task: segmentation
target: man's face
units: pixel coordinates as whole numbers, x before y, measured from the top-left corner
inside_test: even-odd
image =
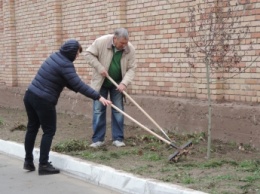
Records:
[[[126,47],[128,43],[128,39],[121,37],[120,38],[114,37],[113,40],[114,45],[118,50],[122,50]]]

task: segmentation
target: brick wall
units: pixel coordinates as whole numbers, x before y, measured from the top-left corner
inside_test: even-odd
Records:
[[[125,27],[129,29],[130,35],[130,40],[136,48],[136,55],[138,66],[134,82],[130,88],[129,93],[140,95],[162,96],[207,99],[207,93],[205,75],[206,68],[201,63],[196,67],[195,78],[189,77],[189,70],[185,53],[185,47],[189,41],[187,32],[188,8],[196,6],[202,0],[162,0],[158,1],[150,0],[105,0],[86,1],[66,0],[62,1],[56,0],[45,1],[41,0],[8,1],[0,0],[0,28],[1,48],[0,83],[9,86],[25,86],[29,84],[43,60],[52,52],[56,51],[65,39],[74,38],[79,40],[85,50],[96,37],[112,32],[116,27]],[[246,73],[241,74],[223,83],[215,83],[211,85],[213,99],[224,99],[229,101],[260,102],[260,77],[258,65],[260,59],[257,59],[256,63],[246,70]],[[242,65],[249,65],[260,52],[260,1],[252,0],[247,6],[247,13],[243,20],[243,24],[250,24],[250,32],[243,43],[241,52],[244,56]],[[83,55],[74,63],[79,74],[87,83],[91,80],[91,68],[86,64]],[[251,41],[253,42],[252,49],[245,51]]]

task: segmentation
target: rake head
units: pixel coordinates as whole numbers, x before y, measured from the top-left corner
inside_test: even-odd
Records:
[[[179,149],[169,156],[168,161],[174,162],[178,162],[179,158],[183,156],[187,156],[187,155],[189,152],[189,150],[192,146],[192,141],[190,141],[180,147]]]

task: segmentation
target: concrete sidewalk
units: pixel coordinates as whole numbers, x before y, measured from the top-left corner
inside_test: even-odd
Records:
[[[203,192],[197,191],[183,187],[177,185],[164,183],[156,180],[151,179],[147,179],[141,178],[135,175],[121,171],[119,171],[107,166],[97,164],[69,156],[60,154],[55,152],[50,152],[50,161],[64,173],[68,174],[72,176],[90,183],[114,190],[126,194],[206,194]],[[24,145],[15,142],[5,141],[0,139],[0,152],[21,159],[21,169],[23,164],[24,152]],[[35,161],[37,161],[39,157],[39,149],[35,148],[34,151]]]
[[[37,171],[30,172],[22,169],[22,160],[0,153],[0,182],[1,194],[47,194],[77,194],[81,193],[86,194],[120,194],[120,192],[115,191],[109,188],[104,188],[98,185],[91,184],[73,177],[67,175],[63,173],[58,174],[51,176],[39,176]]]

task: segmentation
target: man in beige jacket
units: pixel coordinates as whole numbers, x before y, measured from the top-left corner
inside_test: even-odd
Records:
[[[95,90],[100,92],[100,94],[106,99],[110,94],[110,99],[114,105],[124,111],[123,99],[123,95],[122,93],[132,81],[134,79],[136,66],[135,55],[135,49],[129,41],[128,31],[124,28],[120,28],[115,30],[114,34],[105,35],[96,39],[86,51],[86,59],[88,64],[93,67],[93,73],[91,85]],[[106,129],[106,106],[103,106],[98,100],[94,100],[93,107],[93,133],[92,140],[93,142],[90,146],[95,148],[104,145]],[[112,135],[113,145],[118,147],[125,146],[124,139],[124,116],[119,112],[112,108],[111,121]],[[118,85],[118,87],[114,86],[107,77],[109,75]]]

